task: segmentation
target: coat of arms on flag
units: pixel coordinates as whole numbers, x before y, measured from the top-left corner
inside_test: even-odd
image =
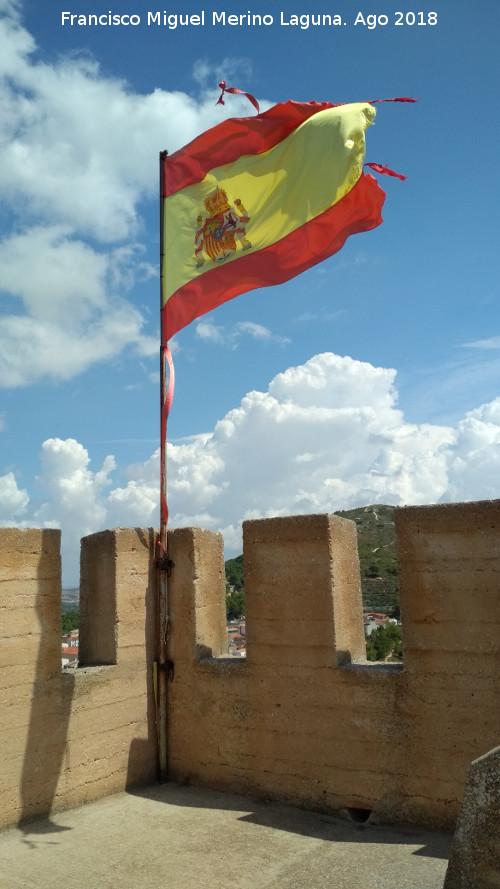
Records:
[[[225,189],[218,187],[205,198],[204,203],[208,216],[204,220],[201,212],[197,218],[197,227],[195,237],[195,249],[196,267],[201,268],[205,261],[204,252],[209,259],[222,262],[237,251],[237,240],[243,250],[251,249],[252,244],[246,237],[246,225],[250,220],[246,210],[239,198],[235,199],[234,206],[230,206]]]

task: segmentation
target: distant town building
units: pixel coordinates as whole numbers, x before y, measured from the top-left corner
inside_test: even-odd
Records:
[[[79,630],[75,629],[64,635],[61,642],[61,652],[62,668],[70,668],[78,666],[79,642]]]

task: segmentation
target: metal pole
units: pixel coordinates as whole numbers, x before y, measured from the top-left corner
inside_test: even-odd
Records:
[[[164,210],[164,162],[167,154],[164,150],[160,155],[160,313],[161,338],[160,359],[161,429],[161,487],[160,532],[156,556],[156,562],[158,570],[158,614],[156,675],[157,689],[158,768],[158,780],[166,783],[168,774],[167,751],[167,672],[168,668],[167,649],[168,627],[168,597],[167,581],[169,565],[167,554],[167,513],[166,508],[167,486],[166,455],[166,416],[167,380],[166,343],[163,342],[163,326],[162,322],[163,300],[164,226],[163,214]]]

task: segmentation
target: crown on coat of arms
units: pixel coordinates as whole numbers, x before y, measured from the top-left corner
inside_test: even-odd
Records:
[[[221,212],[225,212],[230,209],[230,207],[225,190],[218,187],[205,198],[204,203],[206,209],[210,216],[214,215]]]

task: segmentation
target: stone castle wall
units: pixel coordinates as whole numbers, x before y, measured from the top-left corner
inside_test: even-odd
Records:
[[[333,811],[345,808],[371,811],[373,819],[452,827],[459,811],[468,765],[499,743],[498,695],[500,598],[500,501],[397,509],[396,518],[405,665],[368,665],[365,656],[355,524],[330,514],[245,522],[244,535],[247,659],[227,657],[223,544],[220,534],[192,528],[169,530],[169,655],[175,667],[168,688],[168,756],[170,777]],[[12,823],[153,779],[157,768],[152,673],[156,592],[153,531],[122,529],[96,534],[82,540],[81,597],[81,668],[61,674],[59,613],[60,599],[59,531],[0,530],[0,825]]]
[[[79,804],[137,783],[155,779],[156,770],[156,735],[150,664],[154,656],[154,624],[155,574],[152,562],[153,534],[149,531],[118,530],[95,535],[82,541],[81,588],[82,614],[82,663],[89,665],[63,673],[61,666],[61,620],[60,531],[0,529],[0,827],[27,820],[35,816],[49,816],[52,810]]]

